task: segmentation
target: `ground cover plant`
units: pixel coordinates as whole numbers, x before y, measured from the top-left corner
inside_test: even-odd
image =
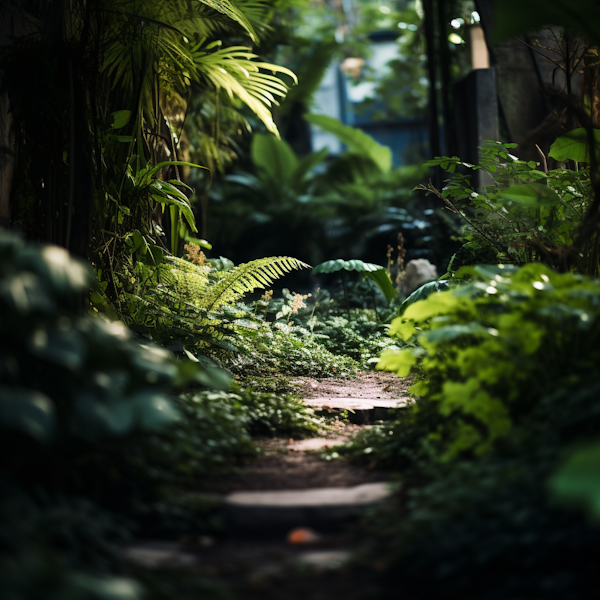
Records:
[[[294,397],[239,387],[233,391],[206,391],[206,387],[229,389],[230,376],[210,361],[200,362],[192,355],[178,357],[143,338],[136,338],[123,324],[86,314],[85,294],[94,280],[92,269],[56,246],[37,248],[12,235],[2,234],[0,241],[0,300],[5,317],[1,324],[0,421],[3,455],[0,463],[2,538],[0,565],[8,591],[16,597],[35,597],[52,571],[56,593],[87,594],[95,585],[100,598],[136,597],[141,589],[134,581],[116,578],[105,593],[95,576],[117,565],[116,547],[139,529],[161,536],[220,529],[213,521],[214,507],[181,491],[197,484],[200,478],[228,472],[243,460],[254,455],[253,436],[285,435],[299,437],[316,434],[327,425]],[[6,528],[13,518],[22,522],[17,529]]]

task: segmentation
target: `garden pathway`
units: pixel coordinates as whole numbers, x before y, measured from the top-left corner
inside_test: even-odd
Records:
[[[382,418],[391,407],[407,405],[407,383],[391,373],[364,373],[356,379],[326,379],[297,378],[291,381],[307,405],[342,416],[351,416],[354,423],[338,419],[324,437],[299,440],[289,439],[272,439],[259,441],[260,455],[235,475],[206,482],[201,491],[220,499],[227,528],[227,538],[221,539],[204,536],[184,546],[176,543],[148,542],[130,547],[127,551],[128,559],[144,566],[157,568],[166,567],[198,570],[208,575],[216,575],[241,581],[244,589],[262,588],[270,590],[288,569],[324,574],[340,569],[359,543],[352,527],[370,507],[384,502],[392,492],[388,474],[367,466],[360,466],[340,457],[335,448],[375,420]]]

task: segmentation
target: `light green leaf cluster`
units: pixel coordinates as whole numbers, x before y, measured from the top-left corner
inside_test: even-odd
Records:
[[[225,305],[232,305],[246,294],[258,289],[266,289],[275,281],[291,271],[311,267],[301,261],[291,257],[267,257],[242,264],[227,270],[219,271],[215,269],[208,263],[204,265],[197,265],[171,255],[165,258],[167,267],[163,271],[162,287],[169,289],[171,293],[201,310],[207,312],[215,310]]]
[[[492,451],[497,443],[510,434],[514,420],[527,404],[534,403],[546,390],[547,368],[561,370],[560,357],[562,352],[568,352],[572,358],[586,353],[584,338],[600,324],[600,285],[580,276],[556,273],[544,265],[534,263],[519,269],[506,265],[465,267],[457,272],[456,278],[462,285],[410,305],[402,316],[392,322],[389,334],[409,345],[400,351],[389,350],[382,355],[376,368],[394,372],[403,377],[415,372],[421,379],[413,388],[413,392],[435,403],[441,420],[438,431],[432,432],[439,441],[439,451],[446,458],[468,452],[483,454]]]

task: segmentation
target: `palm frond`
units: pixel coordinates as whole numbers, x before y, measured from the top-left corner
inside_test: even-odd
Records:
[[[254,61],[258,57],[243,46],[237,46],[211,51],[198,44],[191,52],[198,72],[216,88],[225,91],[231,99],[236,97],[243,101],[259,118],[266,126],[268,130],[277,135],[278,131],[271,114],[270,107],[278,104],[277,98],[282,98],[286,95],[288,88],[274,73],[281,73],[287,75],[297,84],[297,79],[294,73],[287,68],[272,64]],[[268,74],[262,71],[270,71],[273,75]]]

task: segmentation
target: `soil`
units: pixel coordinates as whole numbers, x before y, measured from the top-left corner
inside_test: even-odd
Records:
[[[319,452],[303,452],[291,451],[287,447],[293,440],[276,439],[259,441],[260,455],[245,465],[239,473],[222,478],[208,479],[202,483],[201,491],[224,494],[236,491],[249,491],[316,488],[327,487],[350,487],[367,483],[385,481],[389,479],[389,474],[384,472],[354,464],[342,457],[325,460]],[[369,426],[345,425],[347,436]],[[331,433],[332,447],[343,442],[340,438],[340,429]],[[328,450],[325,455],[331,455],[332,450]]]
[[[202,481],[197,489],[204,492],[225,494],[236,491],[250,491],[317,488],[328,487],[350,487],[362,484],[389,480],[389,473],[353,463],[344,458],[334,456],[327,461],[324,457],[331,456],[333,450],[300,452],[289,449],[294,439],[264,439],[257,442],[257,457],[251,460],[236,474]],[[297,388],[296,393],[305,399],[326,397],[330,398],[381,399],[391,400],[406,397],[411,382],[391,373],[373,371],[361,373],[354,379],[335,378],[317,379],[306,377],[296,377],[290,383]],[[343,443],[361,430],[371,426],[336,422],[323,437],[331,439],[331,447]]]
[[[295,388],[294,392],[306,399],[326,397],[330,398],[377,399],[387,399],[392,400],[408,396],[408,389],[412,383],[409,379],[403,379],[392,373],[375,371],[361,373],[354,379],[339,378],[317,379],[306,377],[295,377],[289,383]]]

